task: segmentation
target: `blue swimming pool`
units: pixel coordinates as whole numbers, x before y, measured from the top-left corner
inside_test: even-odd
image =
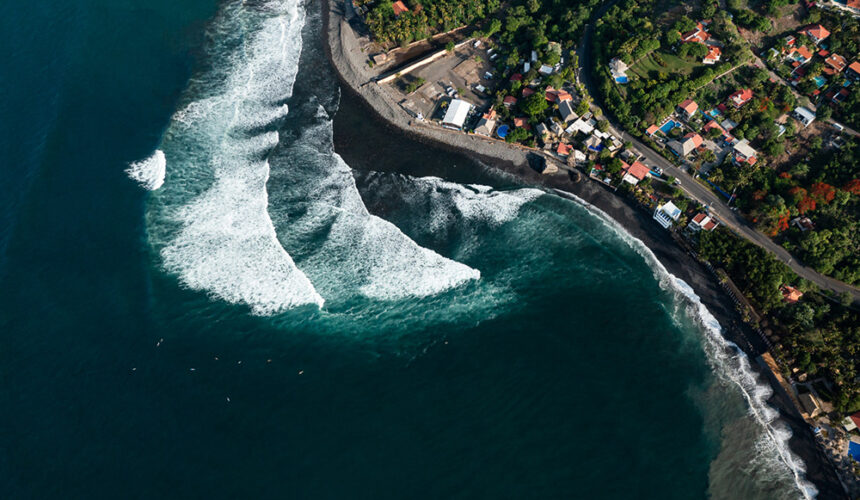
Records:
[[[680,127],[680,123],[676,122],[672,120],[669,120],[661,126],[659,130],[665,134],[667,134],[669,131],[677,126]]]
[[[508,135],[509,129],[510,128],[506,125],[501,125],[497,130],[497,134],[500,138],[504,138]]]
[[[712,109],[706,113],[709,116],[713,118],[716,118],[720,116],[722,114],[721,113],[718,109],[714,108],[715,109]]]
[[[629,81],[627,76],[620,76],[615,78],[615,82],[625,84]]]
[[[815,82],[817,87],[820,88],[826,84],[827,80],[824,76],[819,75],[813,78]]]

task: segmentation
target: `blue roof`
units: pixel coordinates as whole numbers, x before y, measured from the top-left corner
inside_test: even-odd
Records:
[[[855,442],[853,441],[849,441],[849,446],[848,451],[849,455],[855,459],[855,460],[860,461],[860,443]]]

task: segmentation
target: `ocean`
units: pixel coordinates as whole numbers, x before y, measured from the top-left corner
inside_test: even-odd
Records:
[[[0,480],[3,498],[236,497],[321,498],[653,498],[779,499],[816,497],[801,460],[786,445],[791,432],[767,403],[771,389],[751,370],[748,358],[720,334],[721,327],[687,284],[670,274],[646,247],[594,206],[528,186],[488,165],[416,142],[380,124],[340,86],[322,50],[320,5],[292,0],[223,1],[48,0],[0,4],[2,114],[0,148],[4,175],[0,191]]]

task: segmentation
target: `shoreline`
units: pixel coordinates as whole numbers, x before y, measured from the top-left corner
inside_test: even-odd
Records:
[[[604,212],[634,237],[643,242],[670,273],[687,283],[722,326],[724,337],[739,346],[750,358],[750,365],[774,391],[768,403],[779,410],[781,419],[793,430],[788,448],[804,461],[806,479],[816,485],[820,498],[846,497],[835,473],[815,441],[808,424],[801,418],[790,399],[779,384],[755,359],[766,350],[762,340],[742,321],[732,301],[706,267],[690,255],[663,229],[652,220],[651,214],[638,207],[630,200],[614,194],[583,175],[580,182],[573,184],[565,174],[541,175],[529,166],[528,152],[505,143],[485,140],[470,134],[456,133],[414,123],[387,92],[385,88],[370,82],[374,74],[365,63],[366,55],[359,50],[356,35],[346,19],[342,5],[338,0],[323,0],[321,4],[323,27],[323,48],[345,92],[368,110],[368,114],[385,127],[425,144],[464,155],[511,176],[521,183],[569,193]]]

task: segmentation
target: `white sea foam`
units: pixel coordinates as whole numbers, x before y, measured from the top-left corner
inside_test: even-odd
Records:
[[[155,190],[161,187],[164,182],[166,171],[166,158],[162,150],[156,150],[150,157],[130,164],[126,171],[130,178],[134,180],[147,190]]]
[[[814,485],[805,478],[805,463],[789,449],[788,442],[792,435],[791,430],[779,418],[779,413],[766,402],[772,394],[772,388],[761,381],[752,369],[745,353],[722,335],[722,327],[689,285],[669,272],[643,242],[629,233],[616,221],[603,211],[571,193],[559,191],[562,196],[573,199],[585,206],[594,214],[604,220],[617,235],[648,262],[661,285],[672,290],[685,306],[684,311],[701,325],[704,333],[703,344],[709,362],[720,379],[736,386],[747,403],[749,414],[759,426],[762,431],[755,443],[756,453],[755,466],[764,473],[791,479],[802,498],[811,499],[818,493]]]
[[[356,187],[351,169],[331,148],[332,123],[324,109],[320,105],[309,119],[316,119],[313,125],[303,127],[301,135],[289,149],[285,157],[276,157],[278,168],[276,186],[272,186],[273,196],[280,197],[270,210],[279,228],[278,232],[287,248],[305,248],[301,253],[301,267],[311,278],[318,290],[327,297],[345,298],[357,293],[376,300],[393,300],[434,295],[480,278],[480,272],[417,244],[393,224],[368,212]],[[282,208],[289,209],[302,206],[301,215],[283,215]],[[325,234],[324,240],[314,237],[321,233]]]
[[[301,32],[304,22],[304,13],[295,0],[261,2],[253,7],[241,2],[227,3],[213,26],[212,71],[194,78],[189,93],[194,99],[174,115],[163,143],[173,164],[169,188],[160,192],[150,218],[154,223],[150,229],[166,268],[177,275],[184,285],[233,303],[246,303],[256,314],[271,314],[304,304],[323,305],[323,299],[280,244],[267,211],[268,201],[266,186],[269,174],[268,156],[280,139],[276,131],[259,131],[287,114],[285,99],[291,96],[301,49]]]

